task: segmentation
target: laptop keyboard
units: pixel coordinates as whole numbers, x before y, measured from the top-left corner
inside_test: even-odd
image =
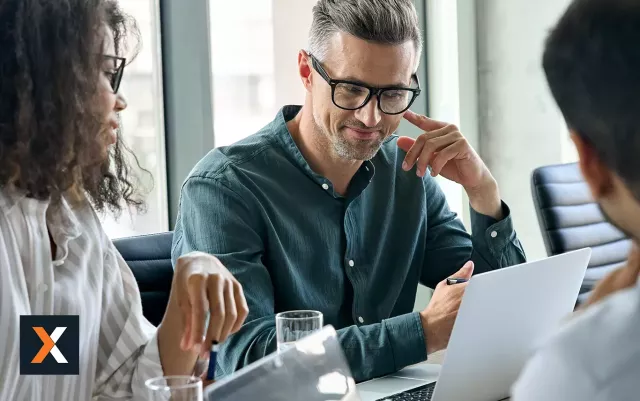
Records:
[[[378,401],[427,401],[431,400],[435,387],[435,382],[424,385],[405,392],[397,394],[377,400]]]

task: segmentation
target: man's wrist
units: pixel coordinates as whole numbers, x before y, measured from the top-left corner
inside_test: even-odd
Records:
[[[498,185],[495,179],[490,174],[484,183],[474,188],[465,188],[471,206],[476,212],[493,218],[498,221],[502,220],[504,216],[501,197],[500,197]]]
[[[439,345],[438,335],[437,337],[435,330],[431,330],[434,328],[434,322],[429,320],[429,314],[426,310],[419,313],[422,326],[425,338],[425,344],[427,355],[430,355],[445,348],[445,347]]]

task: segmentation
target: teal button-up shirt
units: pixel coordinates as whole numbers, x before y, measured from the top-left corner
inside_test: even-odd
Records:
[[[346,197],[335,193],[331,181],[311,170],[291,136],[285,124],[301,110],[297,105],[282,108],[274,121],[255,134],[233,145],[213,150],[195,166],[183,185],[172,253],[174,262],[180,255],[196,250],[216,255],[243,286],[250,311],[244,326],[221,346],[218,358],[218,375],[224,376],[276,350],[275,314],[282,311],[306,309],[322,311],[325,323],[334,326],[356,380],[360,381],[387,374],[427,359],[425,337],[419,315],[413,311],[418,283],[431,287],[457,271],[471,258],[475,263],[475,274],[523,262],[525,255],[513,229],[508,209],[504,204],[506,216],[501,222],[472,211],[472,237],[466,232],[461,222],[449,208],[444,195],[434,179],[428,175],[421,178],[400,168],[406,153],[397,147],[395,135],[388,139],[374,158],[364,162],[351,182]]]

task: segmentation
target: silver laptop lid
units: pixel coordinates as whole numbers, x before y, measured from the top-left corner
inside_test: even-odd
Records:
[[[499,400],[508,397],[510,389],[524,365],[537,346],[556,330],[564,319],[569,318],[572,313],[591,254],[591,249],[582,249],[573,252],[477,275],[471,279],[465,291],[433,397],[434,401],[481,400]]]

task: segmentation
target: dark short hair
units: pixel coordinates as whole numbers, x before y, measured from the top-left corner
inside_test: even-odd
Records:
[[[640,199],[640,0],[574,0],[551,33],[547,40],[543,58],[543,66],[551,91],[561,110],[569,127],[594,148],[603,162],[623,179],[633,193]]]
[[[135,196],[134,186],[130,181],[126,155],[128,151],[120,139],[105,156],[105,138],[100,137],[103,127],[96,100],[99,78],[103,62],[102,53],[103,30],[105,26],[113,31],[117,52],[126,51],[125,40],[129,32],[137,36],[137,31],[131,19],[122,13],[115,0],[3,0],[0,4],[0,189],[7,188],[19,190],[34,198],[58,200],[65,194],[75,195],[76,200],[81,201],[87,197],[98,210],[106,208],[119,212],[123,200],[130,205],[142,206],[143,202]]]

